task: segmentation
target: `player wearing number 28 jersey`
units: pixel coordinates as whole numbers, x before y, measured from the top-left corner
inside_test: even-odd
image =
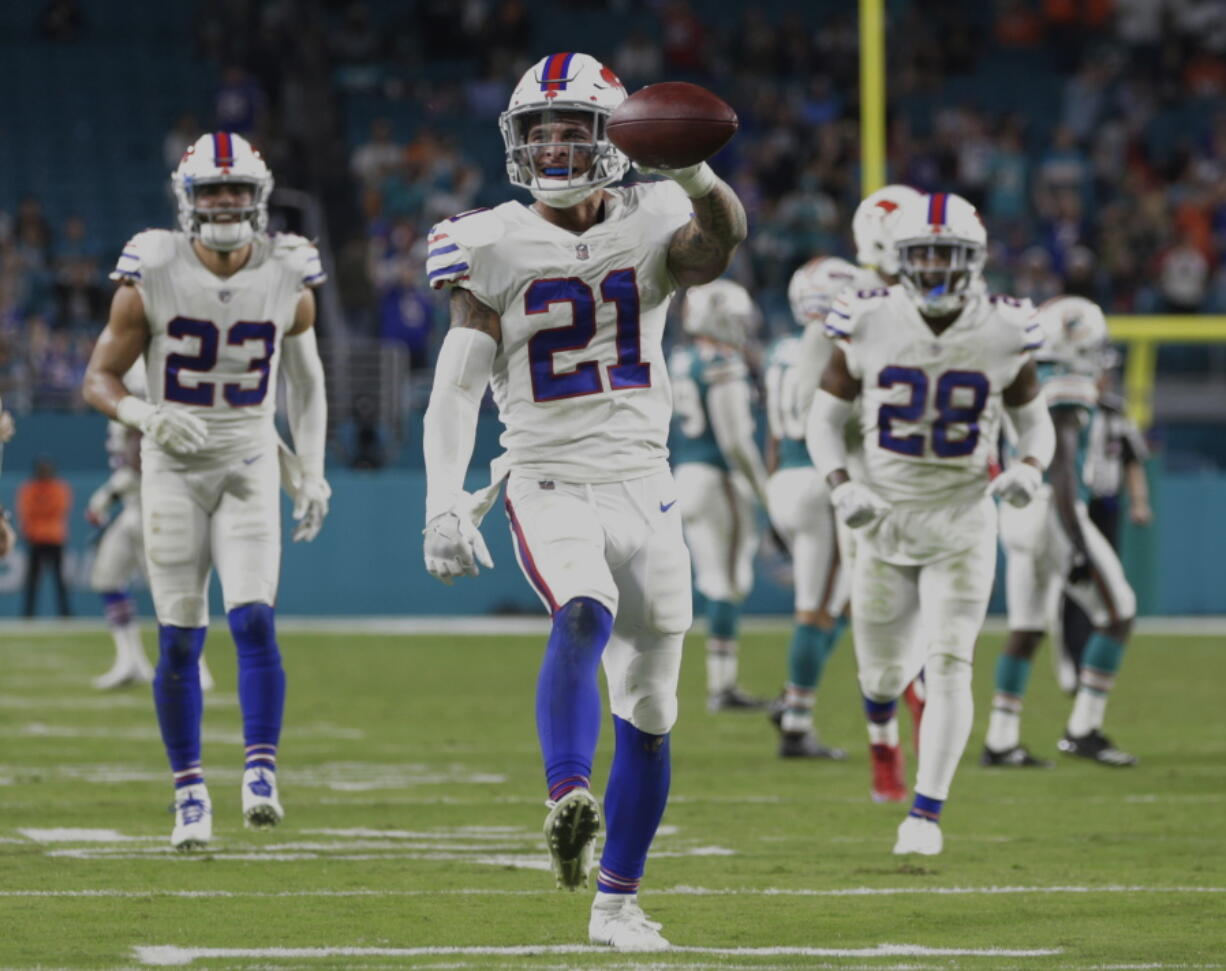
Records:
[[[159,661],[154,683],[156,708],[176,787],[176,820],[171,844],[180,849],[202,848],[211,839],[211,805],[201,766],[199,660],[208,624],[207,591],[211,569],[216,566],[238,655],[238,687],[247,751],[242,793],[244,820],[253,829],[275,825],[282,817],[275,772],[286,682],[273,625],[280,557],[279,442],[273,425],[278,372],[286,376],[290,425],[298,455],[285,454],[295,499],[296,539],[314,539],[327,512],[329,489],[323,476],[326,409],[322,368],[314,337],[314,287],[325,279],[315,247],[299,236],[264,234],[272,177],[260,156],[239,136],[222,132],[203,136],[189,148],[171,179],[179,204],[180,232],[148,230],[126,244],[111,278],[121,284],[87,370],[84,395],[98,410],[142,432],[141,506],[148,573],[159,625]],[[127,393],[120,378],[142,354],[146,364],[148,401]]]
[[[914,806],[900,828],[895,853],[940,853],[939,813],[969,735],[972,720],[971,659],[993,584],[997,531],[996,508],[989,494],[989,474],[1002,413],[1006,407],[1020,432],[1019,462],[994,482],[993,490],[1012,503],[1025,504],[1037,490],[1054,448],[1054,432],[1041,396],[1031,352],[1042,342],[1027,306],[1010,298],[987,298],[979,281],[987,238],[974,207],[958,196],[935,194],[904,205],[895,234],[901,284],[839,297],[826,320],[836,344],[810,411],[807,440],[814,463],[828,481],[836,514],[860,534],[852,576],[852,616],[860,684],[868,710],[892,705],[921,667],[926,671],[927,703],[921,729]],[[843,428],[854,409],[863,437],[863,477],[852,480],[847,472]]]
[[[491,563],[477,528],[486,505],[463,492],[481,396],[491,383],[502,423],[505,455],[495,463],[494,488],[506,477],[506,510],[521,568],[553,619],[538,682],[536,714],[550,806],[544,829],[557,884],[570,890],[586,885],[602,814],[589,782],[601,717],[597,669],[604,664],[617,742],[603,808],[607,831],[589,927],[590,941],[626,950],[655,950],[668,944],[635,901],[648,850],[668,799],[669,748],[683,635],[691,623],[690,565],[666,452],[672,398],[660,341],[668,302],[677,286],[705,283],[720,275],[745,233],[745,213],[733,193],[705,164],[663,173],[668,181],[613,188],[630,164],[605,135],[608,117],[626,95],[617,75],[586,54],[562,53],[543,58],[523,76],[501,121],[510,180],[535,196],[532,206],[513,202],[438,223],[429,237],[426,272],[432,286],[450,288],[451,327],[440,350],[424,431],[427,495],[424,553],[428,572],[447,582]]]

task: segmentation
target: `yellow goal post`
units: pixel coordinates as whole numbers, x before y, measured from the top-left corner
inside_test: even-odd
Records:
[[[1107,317],[1112,340],[1124,346],[1127,352],[1124,375],[1124,387],[1130,416],[1142,430],[1148,428],[1153,418],[1153,393],[1155,384],[1158,346],[1164,343],[1193,343],[1197,344],[1226,343],[1226,316],[1208,315],[1115,315]]]

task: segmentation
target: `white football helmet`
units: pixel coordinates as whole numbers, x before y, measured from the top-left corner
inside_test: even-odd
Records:
[[[929,316],[943,316],[959,311],[970,294],[980,288],[982,271],[986,260],[986,229],[975,207],[962,197],[949,193],[934,193],[902,206],[892,228],[901,284],[922,313]]]
[[[505,146],[508,177],[512,184],[529,190],[537,200],[556,208],[570,208],[601,188],[623,178],[631,162],[607,137],[607,124],[612,111],[626,99],[626,91],[615,73],[590,55],[579,53],[555,53],[544,58],[526,72],[513,91],[507,110],[498,118]],[[580,119],[589,136],[583,140],[548,141],[541,125]]]
[[[1048,301],[1039,308],[1035,317],[1042,327],[1043,344],[1034,355],[1037,361],[1059,364],[1076,373],[1096,378],[1104,370],[1117,364],[1117,354],[1111,346],[1107,324],[1102,310],[1090,300],[1077,296],[1063,296]]]
[[[689,335],[706,337],[742,349],[758,327],[758,313],[752,298],[745,288],[732,280],[718,279],[709,283],[688,288],[685,294],[682,310],[683,330]]]
[[[874,268],[887,275],[894,276],[898,275],[897,255],[893,245],[892,228],[897,220],[897,215],[906,204],[915,202],[923,197],[919,191],[902,184],[891,184],[875,191],[860,202],[853,216],[852,231],[857,251],[856,260],[861,266]]]
[[[274,184],[271,172],[261,157],[241,135],[225,132],[204,134],[187,149],[171,178],[178,205],[180,229],[213,250],[232,251],[245,245],[266,228],[268,220],[268,201]],[[199,187],[224,183],[250,186],[252,193],[251,204],[238,208],[201,208],[196,201]],[[214,221],[220,215],[226,216],[228,221]]]
[[[853,283],[857,274],[856,267],[847,261],[837,257],[818,257],[809,261],[796,270],[789,283],[788,298],[793,318],[802,329],[810,324],[822,325],[837,295]]]

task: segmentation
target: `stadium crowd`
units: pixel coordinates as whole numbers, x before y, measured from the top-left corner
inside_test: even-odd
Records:
[[[983,5],[897,0],[889,8],[889,177],[924,190],[956,190],[981,207],[992,243],[988,272],[992,288],[1040,301],[1061,292],[1086,295],[1114,312],[1226,313],[1226,11],[1209,0],[1007,0]],[[324,200],[336,259],[335,283],[353,331],[405,345],[414,368],[428,367],[442,310],[421,279],[425,231],[441,216],[508,198],[495,124],[514,80],[543,51],[544,18],[521,0],[463,3],[457,28],[454,5],[422,0],[404,11],[382,4],[280,0],[258,4],[207,4],[197,12],[197,57],[218,72],[215,98],[166,132],[167,160],[200,123],[247,134],[265,153],[281,185],[305,188]],[[775,330],[784,326],[783,287],[794,268],[815,252],[849,253],[846,229],[858,197],[857,34],[854,12],[829,5],[816,26],[770,5],[739,8],[735,18],[709,16],[713,4],[680,0],[589,0],[584,15],[639,27],[609,33],[611,49],[591,51],[611,62],[631,90],[659,79],[690,79],[710,86],[738,108],[742,132],[715,162],[747,205],[752,234],[732,273],[759,297]],[[122,240],[98,238],[78,217],[50,226],[36,198],[27,197],[11,212],[0,213],[0,393],[19,392],[18,408],[81,408],[78,386],[92,338],[104,321],[110,291],[104,276]],[[133,214],[133,226],[170,221],[166,212]]]

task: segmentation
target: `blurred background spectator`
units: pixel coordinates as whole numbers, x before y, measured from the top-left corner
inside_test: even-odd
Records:
[[[44,567],[49,569],[56,592],[59,614],[65,617],[71,614],[63,571],[63,552],[68,532],[68,517],[72,503],[72,492],[67,483],[57,477],[54,462],[47,456],[40,456],[36,462],[33,477],[21,485],[17,493],[16,510],[20,533],[28,548],[27,570],[24,583],[24,617],[34,617],[40,580]]]

